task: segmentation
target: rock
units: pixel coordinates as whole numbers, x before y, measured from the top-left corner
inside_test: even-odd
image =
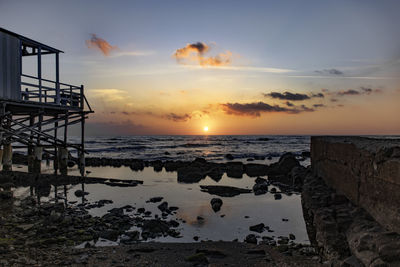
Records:
[[[291,240],[295,240],[296,238],[294,234],[289,234],[289,239]]]
[[[210,202],[213,210],[215,211],[213,212],[218,212],[220,210],[223,203],[223,201],[219,198],[212,198]]]
[[[6,190],[8,191],[0,191],[0,199],[3,199],[4,200],[13,198],[13,192],[11,191]]]
[[[266,175],[268,170],[268,166],[267,165],[259,164],[246,164],[245,167],[245,172],[248,176],[253,177]]]
[[[107,229],[99,233],[99,236],[102,238],[112,241],[117,241],[119,234],[119,232],[117,230]]]
[[[200,221],[204,221],[204,218],[200,216],[197,216],[197,220]]]
[[[263,138],[258,138],[257,141],[268,141],[271,139],[267,138],[261,137]]]
[[[264,178],[260,177],[258,177],[255,179],[255,183],[260,184],[268,184],[268,180]]]
[[[192,166],[186,166],[178,169],[177,170],[177,176],[178,182],[185,183],[196,183],[205,178],[206,174],[204,172],[200,167]]]
[[[168,208],[168,202],[165,202],[161,203],[159,206],[158,204],[158,209],[163,212],[167,212],[169,211]]]
[[[301,154],[302,157],[306,158],[310,158],[311,156],[311,155],[310,151],[303,151]]]
[[[151,198],[147,201],[146,200],[147,204],[149,202],[154,203],[161,202],[163,199],[163,197],[155,197]]]
[[[234,158],[232,154],[227,154],[226,153],[225,158],[229,160],[233,160]]]
[[[282,197],[283,196],[279,193],[275,193],[274,196],[275,200],[280,200]]]
[[[259,195],[264,194],[268,192],[268,185],[263,183],[255,183],[253,187],[253,191],[255,195]]]
[[[250,234],[248,235],[247,235],[244,241],[247,243],[256,244],[257,244],[257,239],[255,235],[254,234]]]
[[[233,197],[239,195],[243,193],[251,193],[252,191],[253,190],[239,188],[235,187],[227,186],[209,185],[209,186],[204,185],[200,185],[201,190],[202,192],[206,192],[210,194],[215,195],[222,197]]]
[[[295,167],[300,165],[299,161],[296,158],[292,153],[286,153],[282,155],[277,163],[271,164],[269,169],[268,170],[268,175],[286,175]]]
[[[76,197],[82,197],[89,194],[88,192],[85,192],[81,190],[76,190],[74,193]]]
[[[153,219],[151,220],[146,220],[143,222],[142,229],[145,232],[149,232],[155,234],[162,234],[167,233],[170,227],[168,223],[164,221],[160,220]]]
[[[226,172],[228,177],[235,178],[242,178],[244,170],[244,167],[242,162],[228,162],[226,165]]]
[[[74,167],[76,163],[75,162],[75,161],[70,160],[67,162],[67,166],[70,168]]]
[[[249,227],[249,230],[252,231],[256,232],[261,233],[265,231],[265,225],[262,223],[255,225]]]

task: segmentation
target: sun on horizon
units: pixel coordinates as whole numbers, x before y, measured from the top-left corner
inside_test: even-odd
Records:
[[[208,126],[204,126],[203,131],[207,133],[209,131],[209,127]]]

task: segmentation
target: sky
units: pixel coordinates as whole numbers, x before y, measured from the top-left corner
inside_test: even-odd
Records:
[[[94,111],[87,123],[87,132],[92,135],[197,134],[322,134],[355,135],[400,134],[400,1],[393,0],[277,1],[111,1],[89,0],[10,1],[0,0],[0,27],[10,30],[64,51],[60,58],[61,82],[84,86],[87,97]],[[54,79],[54,56],[45,56],[44,78]],[[36,72],[34,58],[29,56],[23,63],[23,72],[30,75]]]

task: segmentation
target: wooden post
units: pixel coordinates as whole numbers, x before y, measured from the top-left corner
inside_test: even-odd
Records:
[[[54,153],[55,153],[53,162],[55,174],[57,175],[58,165],[58,156],[56,140],[57,140],[58,128],[58,115],[55,115],[54,132],[54,141],[55,139]]]
[[[56,104],[59,105],[60,103],[60,91],[59,74],[59,54],[57,51],[56,56]]]
[[[3,170],[7,171],[11,171],[12,169],[12,145],[10,144],[4,144],[3,147],[4,147],[3,154]]]
[[[33,148],[34,152],[33,171],[35,173],[40,173],[41,171],[41,164],[43,152],[43,147],[37,146]]]
[[[58,150],[58,158],[59,162],[58,164],[60,171],[61,174],[66,175],[67,173],[68,154],[68,152],[67,148],[63,147],[59,147]]]
[[[38,71],[38,82],[39,84],[38,83],[39,89],[39,102],[42,102],[42,77],[41,60],[41,47],[39,47],[38,50],[38,67],[37,65]]]

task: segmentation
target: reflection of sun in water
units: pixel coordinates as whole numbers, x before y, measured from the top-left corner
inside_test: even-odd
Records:
[[[208,132],[209,128],[208,126],[204,126],[203,130],[204,132]]]

